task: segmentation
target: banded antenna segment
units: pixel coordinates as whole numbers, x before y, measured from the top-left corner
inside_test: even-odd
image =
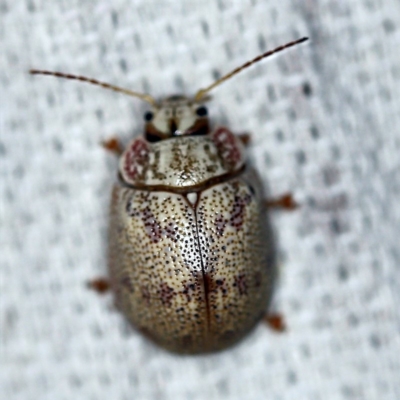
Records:
[[[274,54],[282,51],[290,47],[292,47],[308,40],[307,36],[302,38],[291,42],[284,45],[278,47],[270,51],[268,51],[260,55],[238,67],[233,70],[227,74],[223,76],[213,83],[207,87],[198,91],[194,97],[195,101],[200,101],[206,97],[206,94],[214,88],[252,65]]]
[[[136,92],[113,85],[90,78],[58,72],[54,72],[45,70],[41,70],[31,69],[28,73],[35,75],[45,75],[58,77],[67,79],[76,80],[88,83],[112,90],[116,92],[123,93],[127,95],[139,98],[155,107],[157,106],[157,102],[153,97],[149,95]]]

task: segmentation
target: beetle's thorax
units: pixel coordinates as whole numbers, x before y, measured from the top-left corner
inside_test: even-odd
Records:
[[[174,95],[161,100],[148,112],[145,115],[146,124],[145,129],[145,137],[150,142],[157,142],[162,140],[185,135],[206,135],[209,131],[209,125],[206,108],[202,104],[182,95]]]
[[[205,135],[198,136],[186,135],[152,143],[141,137],[133,140],[127,147],[120,160],[119,173],[123,183],[130,186],[150,190],[187,191],[189,192],[199,190],[237,175],[243,169],[245,161],[245,151],[239,138],[225,128],[221,127]]]

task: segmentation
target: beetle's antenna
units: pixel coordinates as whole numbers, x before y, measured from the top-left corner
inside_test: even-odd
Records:
[[[43,70],[39,70],[31,69],[28,73],[35,75],[39,74],[42,75],[46,75],[58,77],[85,82],[118,92],[126,94],[130,96],[136,97],[156,107],[156,100],[148,94],[144,94],[136,92],[126,89],[122,88],[106,83],[93,79],[80,76],[62,73]]]
[[[206,93],[210,91],[214,88],[235,75],[254,64],[265,58],[288,48],[309,40],[307,37],[303,37],[303,38],[290,42],[282,46],[278,47],[273,50],[266,52],[260,55],[240,66],[233,70],[216,81],[207,87],[198,91],[194,97],[195,101],[200,101],[205,97]]]

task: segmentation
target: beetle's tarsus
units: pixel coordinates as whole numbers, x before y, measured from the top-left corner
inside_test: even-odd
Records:
[[[286,332],[287,328],[284,318],[281,314],[277,313],[269,313],[271,314],[267,314],[264,316],[264,320],[270,328],[271,329],[276,332],[279,333]]]
[[[119,157],[120,156],[122,155],[124,149],[121,143],[117,137],[112,137],[112,138],[102,141],[101,144],[103,148]]]
[[[266,201],[266,206],[269,208],[279,208],[284,209],[290,211],[297,209],[299,205],[294,199],[292,194],[291,193],[287,193],[275,199],[271,199]]]
[[[103,294],[107,292],[111,289],[111,287],[109,279],[105,278],[97,278],[87,282],[87,286],[88,288],[93,290],[100,294]]]
[[[251,135],[248,133],[241,133],[243,134],[239,134],[238,136],[240,140],[245,147],[249,146],[251,142]]]

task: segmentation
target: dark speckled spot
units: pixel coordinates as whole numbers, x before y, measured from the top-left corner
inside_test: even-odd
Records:
[[[157,293],[163,304],[164,305],[168,307],[172,305],[171,301],[176,294],[175,291],[164,282],[160,284],[160,287],[158,291],[157,289]]]
[[[225,279],[222,278],[214,280],[210,275],[211,274],[205,274],[204,277],[205,292],[206,294],[211,293],[215,293],[220,290],[222,294],[225,295],[227,294],[227,290],[225,282]]]
[[[184,287],[184,291],[183,289],[182,294],[184,294],[186,296],[187,302],[190,302],[195,291],[196,286],[194,286],[196,285],[192,283],[190,284],[186,284]]]
[[[246,277],[244,274],[240,274],[236,276],[235,277],[233,286],[238,288],[240,296],[241,295],[247,294],[247,288]]]
[[[150,207],[146,207],[142,212],[142,220],[144,224],[146,231],[147,234],[151,239],[153,243],[157,243],[160,241],[162,233],[161,227],[159,223],[153,213],[151,212]]]
[[[142,297],[145,301],[148,306],[150,302],[150,293],[147,287],[145,286],[141,286],[140,288],[142,296]]]
[[[247,195],[243,197],[235,196],[234,203],[233,207],[232,207],[230,220],[229,222],[231,226],[235,227],[238,231],[242,228],[244,220],[246,209],[246,205],[248,205],[249,204],[251,200],[251,196]]]
[[[168,222],[164,228],[163,229],[163,233],[164,233],[166,237],[175,242],[177,242],[177,232],[178,228],[174,222]]]
[[[226,219],[221,215],[218,215],[216,218],[214,223],[216,231],[219,236],[223,236],[227,223]]]

